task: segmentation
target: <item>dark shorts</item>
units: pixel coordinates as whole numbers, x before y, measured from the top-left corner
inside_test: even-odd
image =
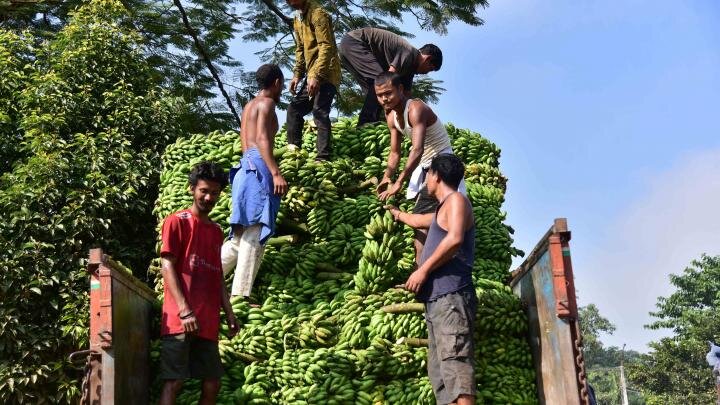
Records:
[[[474,351],[473,334],[477,301],[474,289],[470,287],[458,292],[448,294],[426,304],[426,322],[429,334],[428,365],[428,374],[438,404],[448,404],[454,402],[461,395],[476,395],[476,384],[474,370]]]
[[[422,214],[433,213],[437,210],[438,203],[437,199],[429,195],[426,187],[422,187],[420,191],[417,196],[415,204],[412,211],[413,214]]]
[[[161,340],[161,365],[160,378],[166,380],[182,380],[190,378],[207,380],[220,379],[224,373],[219,353],[217,342],[185,334],[165,335]]]

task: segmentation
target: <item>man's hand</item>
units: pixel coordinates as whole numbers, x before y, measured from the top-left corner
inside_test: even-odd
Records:
[[[313,97],[318,93],[319,89],[319,83],[317,79],[315,78],[308,78],[307,83],[307,89],[308,95],[309,97]]]
[[[292,78],[289,87],[290,91],[294,96],[296,93],[297,85],[298,85],[301,79],[298,77],[296,76]]]
[[[191,310],[180,311],[180,318],[183,328],[184,332],[188,334],[192,334],[196,333],[199,329],[199,324],[195,315]]]
[[[238,332],[239,330],[239,326],[236,318],[234,314],[235,313],[230,312],[227,316],[227,321],[229,329],[228,333],[228,337],[231,338],[235,336]]]
[[[390,212],[393,217],[394,220],[398,222],[399,218],[401,211],[396,207],[392,205],[386,205],[382,208],[384,208]]]
[[[401,189],[402,183],[396,181],[388,186],[388,188],[378,196],[379,200],[384,201],[385,201],[395,194]]]
[[[387,176],[383,176],[382,180],[380,182],[377,186],[376,189],[376,193],[377,191],[378,195],[385,191],[392,182],[391,179]]]
[[[287,192],[288,188],[288,185],[283,176],[279,173],[275,175],[273,175],[274,193],[277,195],[283,195]]]
[[[417,294],[427,278],[428,273],[424,270],[419,268],[419,269],[413,272],[408,279],[405,284],[405,289],[412,292]]]

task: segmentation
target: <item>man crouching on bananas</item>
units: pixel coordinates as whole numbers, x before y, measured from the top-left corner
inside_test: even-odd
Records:
[[[428,169],[433,158],[442,153],[453,153],[451,143],[445,127],[431,108],[420,100],[408,98],[405,94],[401,77],[395,73],[386,72],[380,74],[375,80],[374,85],[378,100],[385,111],[390,132],[390,151],[385,172],[377,188],[380,200],[385,201],[400,191],[405,181],[409,180],[406,197],[416,200],[412,213],[417,214],[425,214],[435,212],[438,202],[427,193],[424,183]],[[400,159],[402,138],[403,134],[411,139],[411,146],[406,164],[394,182],[390,179],[395,175]],[[424,230],[415,230],[416,263],[421,254],[426,235]],[[464,181],[461,176],[458,192],[466,193]]]
[[[229,221],[232,227],[231,239],[222,245],[222,264],[225,275],[234,268],[235,272],[231,292],[232,296],[241,296],[248,300],[261,261],[265,243],[274,232],[275,223],[280,204],[280,196],[287,192],[288,186],[279,169],[273,155],[274,138],[278,130],[278,121],[274,108],[284,87],[283,73],[278,66],[273,64],[266,64],[257,69],[256,78],[260,90],[257,96],[244,106],[241,122],[241,136],[243,156],[239,165],[231,169],[230,177],[232,185],[232,213]]]
[[[425,302],[425,315],[429,337],[428,360],[427,364],[429,377],[438,404],[474,404],[476,392],[474,373],[474,353],[473,332],[477,301],[471,274],[474,257],[475,237],[475,225],[471,203],[458,189],[463,177],[464,164],[453,154],[440,154],[432,159],[426,178],[427,194],[439,202],[433,214],[412,214],[403,212],[392,206],[386,206],[395,219],[417,229],[428,229],[427,237],[418,268],[411,274],[405,284],[406,289],[415,293],[418,300]]]

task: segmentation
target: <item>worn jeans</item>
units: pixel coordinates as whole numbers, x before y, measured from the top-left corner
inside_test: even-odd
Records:
[[[317,130],[317,159],[329,159],[331,151],[331,134],[330,111],[333,99],[337,91],[336,87],[332,83],[323,82],[320,84],[318,93],[311,99],[308,95],[307,90],[307,81],[305,80],[301,86],[297,94],[290,103],[287,110],[287,119],[286,126],[288,143],[298,146],[302,146],[302,134],[304,123],[304,116],[312,111]]]

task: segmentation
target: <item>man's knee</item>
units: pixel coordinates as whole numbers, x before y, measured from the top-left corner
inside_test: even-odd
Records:
[[[219,392],[221,384],[220,380],[216,379],[210,380],[203,380],[202,387],[203,394],[213,396],[211,397],[216,397]]]
[[[165,380],[163,390],[173,394],[173,395],[177,395],[180,391],[182,388],[184,381],[182,380]]]

